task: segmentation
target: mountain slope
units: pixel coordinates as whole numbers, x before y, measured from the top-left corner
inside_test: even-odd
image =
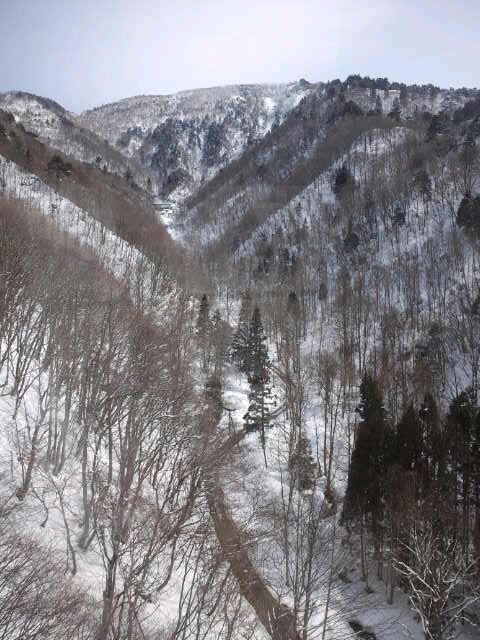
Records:
[[[381,128],[390,129],[403,120],[403,125],[412,128],[427,127],[433,116],[449,118],[476,94],[467,90],[438,90],[432,87],[409,87],[380,89],[363,87],[356,79],[341,83],[337,81],[315,88],[285,118],[283,122],[212,179],[201,186],[185,203],[186,209],[179,222],[199,235],[202,244],[210,245],[221,241],[223,235],[234,249],[268,216],[285,205],[349,149],[353,143],[362,133]]]
[[[261,138],[275,125],[279,124],[290,110],[306,95],[311,91],[311,85],[304,81],[283,85],[244,85],[187,91],[168,96],[140,96],[126,99],[85,112],[77,119],[82,125],[91,129],[128,157],[136,159],[155,174],[159,181],[161,193],[175,197],[190,193],[204,180],[208,179],[242,153],[248,145]]]
[[[479,504],[480,392],[480,101],[477,91],[413,87],[353,76],[346,81],[306,86],[288,95],[286,113],[273,125],[264,114],[268,99],[283,101],[285,87],[213,89],[170,97],[134,98],[98,109],[98,126],[120,136],[133,113],[138,131],[129,132],[123,153],[150,163],[158,152],[166,192],[180,200],[170,216],[185,250],[177,249],[158,220],[150,194],[127,181],[57,153],[0,111],[0,327],[1,497],[15,526],[29,518],[29,531],[52,542],[52,555],[64,548],[69,582],[84,581],[91,589],[85,605],[96,640],[189,640],[265,640],[344,640],[355,637],[395,640],[403,635],[420,640],[429,624],[463,640],[478,638],[480,593],[472,562],[480,562]],[[225,133],[210,161],[202,135],[220,122]],[[237,100],[231,92],[244,90],[246,115],[230,116]],[[188,268],[187,254],[199,256],[209,280]],[[429,607],[429,592],[438,588],[441,607]],[[198,306],[188,293],[206,291]]]
[[[127,159],[104,140],[88,129],[79,125],[75,115],[67,111],[59,104],[51,100],[24,92],[15,91],[0,94],[0,108],[12,114],[17,122],[27,131],[38,137],[42,141],[51,147],[82,162],[90,164],[103,171],[115,174],[123,177],[129,175],[140,187],[145,188],[149,179],[154,180],[153,176],[133,158]]]

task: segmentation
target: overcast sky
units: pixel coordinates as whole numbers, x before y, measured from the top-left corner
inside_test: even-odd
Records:
[[[0,90],[20,89],[55,99],[68,109],[76,111],[137,94],[164,94],[184,89],[227,84],[292,81],[303,77],[311,81],[323,81],[356,73],[412,83],[431,83],[443,86],[480,86],[480,0],[116,0],[0,0]]]

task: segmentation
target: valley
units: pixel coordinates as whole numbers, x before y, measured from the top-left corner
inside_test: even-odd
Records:
[[[0,93],[0,420],[0,637],[10,639],[137,640],[348,640],[353,638],[454,640],[479,638],[480,615],[480,258],[480,93],[475,89],[443,89],[351,75],[346,80],[218,87],[162,96],[136,96],[74,115],[49,99],[21,92]]]

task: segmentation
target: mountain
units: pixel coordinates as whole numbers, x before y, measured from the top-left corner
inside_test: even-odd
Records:
[[[0,588],[0,632],[12,638],[94,640],[242,640],[330,640],[424,638],[478,639],[480,538],[480,93],[474,89],[439,89],[353,75],[343,81],[231,87],[131,98],[75,116],[51,101],[19,93],[3,94],[0,115]],[[94,154],[99,150],[110,160],[105,170]]]
[[[149,179],[154,180],[153,176],[141,165],[132,158],[127,159],[106,141],[88,129],[79,125],[75,114],[68,112],[60,105],[52,100],[24,92],[15,91],[0,94],[0,108],[12,114],[16,120],[29,132],[51,147],[71,156],[80,161],[93,165],[106,172],[114,173],[122,177],[128,175],[141,187],[145,188]]]
[[[323,172],[332,167],[364,132],[393,128],[401,121],[406,127],[415,129],[421,122],[423,127],[434,116],[448,119],[477,93],[472,90],[441,90],[431,86],[422,87],[393,84],[383,89],[384,81],[369,87],[354,76],[344,83],[336,81],[312,89],[295,108],[290,111],[282,122],[212,179],[199,187],[185,202],[187,227],[193,230],[200,242],[206,246],[221,240],[223,235],[234,249],[268,216],[291,201]]]
[[[273,127],[281,123],[289,111],[299,103],[302,98],[310,93],[313,85],[305,81],[281,85],[243,85],[186,91],[166,96],[137,96],[99,107],[83,113],[78,118],[79,123],[93,131],[126,156],[140,162],[155,174],[162,195],[178,198],[192,192],[199,184],[215,175],[219,170],[241,154],[247,147],[260,139]]]

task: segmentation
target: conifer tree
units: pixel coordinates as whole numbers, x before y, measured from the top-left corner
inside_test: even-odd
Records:
[[[425,398],[419,411],[419,419],[422,426],[423,440],[424,444],[423,449],[423,461],[422,465],[423,471],[423,492],[426,493],[433,482],[437,481],[443,474],[444,470],[444,449],[442,429],[441,429],[439,412],[435,401],[431,394],[426,394]]]
[[[291,473],[294,474],[297,487],[300,491],[306,491],[312,489],[315,482],[315,476],[316,466],[312,454],[310,442],[306,436],[300,433],[295,450],[289,460],[289,468]]]
[[[300,303],[297,295],[295,291],[291,291],[288,296],[287,307],[287,312],[288,320],[290,327],[290,331],[292,338],[298,341],[300,337],[300,330],[301,312]]]
[[[241,371],[248,373],[248,351],[249,329],[250,322],[252,315],[252,300],[249,290],[246,290],[242,295],[238,326],[234,334],[232,342],[231,351],[233,361],[237,364]]]
[[[333,185],[333,191],[338,197],[348,182],[352,180],[352,177],[348,168],[345,163],[339,168],[338,168],[335,174]]]
[[[365,374],[360,387],[361,402],[357,410],[361,419],[357,431],[350,466],[343,514],[344,520],[357,520],[365,517],[369,519],[374,532],[378,529],[382,516],[382,509],[386,472],[392,461],[393,439],[393,434],[387,423],[381,390],[377,381],[370,374]]]
[[[400,465],[407,471],[414,471],[420,474],[422,465],[423,449],[422,426],[412,403],[407,408],[397,426],[396,441],[396,462]]]
[[[475,456],[477,452],[476,442],[477,430],[476,420],[477,416],[477,410],[472,390],[468,389],[455,397],[451,402],[446,420],[445,432],[448,454],[448,468],[451,469],[452,477],[451,497],[455,504],[459,505],[461,509],[460,526],[460,535],[463,543],[464,553],[466,553],[470,542],[470,536],[471,506],[474,500],[473,492],[476,461]]]
[[[208,333],[209,323],[209,303],[207,295],[203,294],[200,304],[199,311],[196,328],[197,328],[197,333],[199,337],[204,337]]]
[[[208,368],[210,351],[211,324],[209,315],[210,309],[208,298],[206,294],[204,294],[200,302],[199,313],[196,326],[198,339],[202,357],[202,365],[205,372]]]
[[[268,353],[263,332],[263,327],[259,308],[255,306],[250,327],[248,345],[247,367],[249,373],[248,377],[250,385],[249,402],[249,408],[244,417],[246,431],[259,431],[265,456],[265,430],[269,426],[271,417],[272,393],[270,384],[269,363]]]
[[[214,372],[216,375],[221,377],[221,373],[226,356],[228,336],[228,325],[223,321],[219,310],[216,310],[213,316],[211,326],[211,332],[212,334],[211,339],[214,355]]]

